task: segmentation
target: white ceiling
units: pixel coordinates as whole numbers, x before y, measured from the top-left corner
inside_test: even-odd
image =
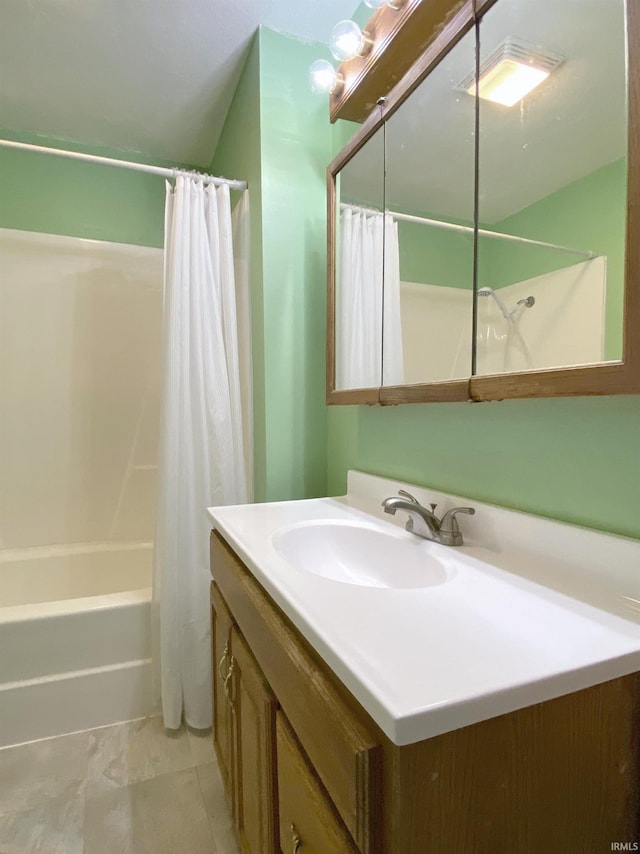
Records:
[[[0,127],[16,132],[26,132],[144,153],[148,156],[203,167],[209,166],[255,30],[261,24],[296,36],[326,43],[334,23],[353,14],[358,0],[1,0],[0,49]]]

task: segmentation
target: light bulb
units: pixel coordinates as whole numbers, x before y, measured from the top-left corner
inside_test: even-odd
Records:
[[[365,38],[363,33],[359,26],[354,22],[350,20],[344,20],[337,23],[332,32],[330,42],[330,48],[333,55],[340,62],[350,60],[357,56],[363,51],[365,44]]]
[[[313,62],[310,67],[309,72],[309,80],[312,91],[316,93],[332,93],[335,89],[338,77],[336,69],[329,61],[321,59]]]
[[[371,8],[376,10],[381,8],[386,5],[395,10],[400,9],[405,1],[406,0],[364,0],[365,5]]]

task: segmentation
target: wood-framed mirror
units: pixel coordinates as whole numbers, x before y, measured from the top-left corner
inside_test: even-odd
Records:
[[[640,393],[640,240],[640,160],[640,3],[636,0],[584,0],[577,9],[575,0],[491,0],[460,4],[398,84],[328,168],[329,254],[328,287],[327,396],[328,403],[392,403],[631,393]],[[336,374],[336,328],[340,329],[342,353],[346,352],[343,316],[335,308],[347,301],[360,316],[361,331],[370,314],[353,297],[350,269],[342,250],[351,243],[345,216],[359,216],[361,207],[380,237],[382,300],[378,297],[379,385],[362,387],[345,382],[345,365]],[[510,63],[543,79],[524,97],[505,74]],[[370,154],[374,149],[384,157],[382,197]],[[358,293],[366,290],[361,263]]]

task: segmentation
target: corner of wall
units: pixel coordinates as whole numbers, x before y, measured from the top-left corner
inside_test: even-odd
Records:
[[[262,246],[264,310],[264,360],[266,448],[266,497],[270,500],[300,498],[326,494],[326,465],[327,431],[325,399],[326,229],[325,173],[332,153],[332,138],[326,100],[313,95],[308,86],[308,66],[325,47],[262,27],[259,31],[260,97],[260,151],[262,174]]]

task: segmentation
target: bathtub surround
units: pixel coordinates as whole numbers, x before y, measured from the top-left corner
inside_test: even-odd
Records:
[[[250,325],[248,295],[243,292],[240,306],[245,309],[244,317],[238,312],[237,287],[249,287],[244,277],[236,282],[232,242],[232,224],[229,186],[204,187],[200,181],[178,176],[175,189],[167,184],[163,336],[163,382],[158,463],[156,529],[154,552],[154,658],[158,658],[163,716],[166,727],[177,730],[183,717],[188,725],[201,730],[211,726],[211,667],[209,634],[208,571],[208,525],[201,507],[246,503],[251,493],[245,450],[252,427],[242,410],[241,375],[250,358],[248,330]],[[251,373],[245,369],[242,379],[246,391],[251,391]]]
[[[0,452],[0,550],[73,543],[150,542],[152,535],[160,374],[162,291],[162,252],[157,249],[12,230],[0,229],[0,390],[0,421],[2,428]]]

